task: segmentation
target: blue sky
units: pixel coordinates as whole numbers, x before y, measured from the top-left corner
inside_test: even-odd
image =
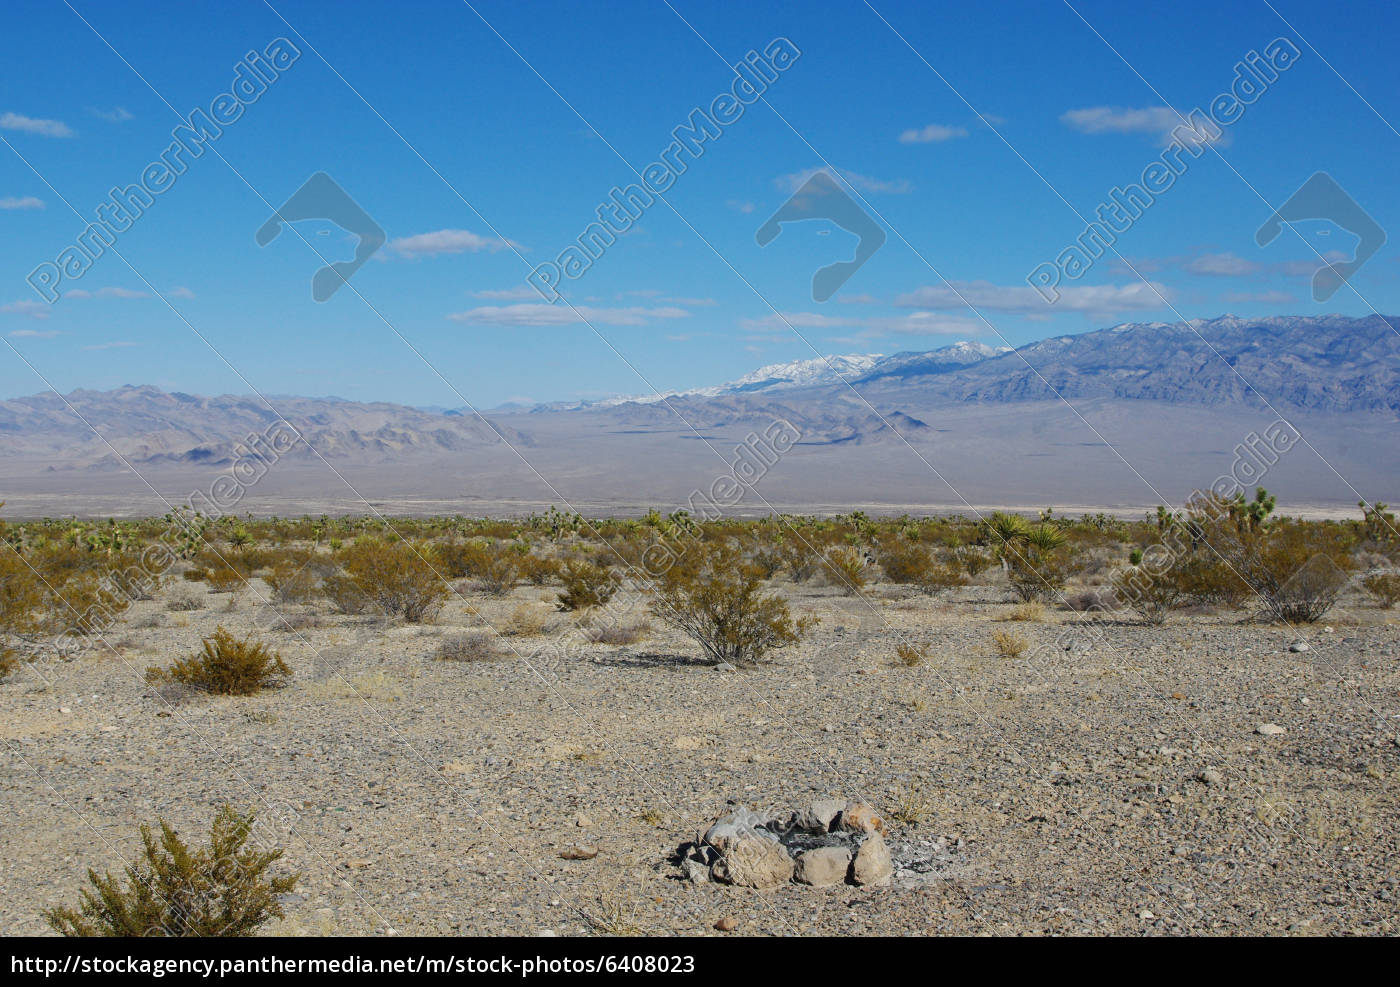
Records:
[[[8,5],[0,133],[0,396],[75,389],[146,383],[196,393],[303,394],[450,406],[642,393],[722,382],[763,364],[829,353],[920,351],[964,339],[1013,344],[1125,322],[1214,316],[1399,312],[1394,240],[1324,304],[1312,300],[1311,274],[1323,261],[1351,255],[1354,238],[1324,222],[1298,223],[1261,249],[1254,232],[1314,172],[1325,171],[1383,228],[1400,230],[1394,175],[1400,100],[1390,67],[1398,14],[1390,4],[1333,9],[1295,2],[1179,3],[1160,9],[1108,2],[945,4],[841,2],[801,6],[695,2],[317,4],[288,0],[220,6],[17,1]],[[525,281],[577,238],[614,187],[634,182],[692,113],[732,87],[735,63],[785,37],[801,55],[676,177],[671,187],[550,306]],[[1177,119],[1232,88],[1238,63],[1282,37],[1300,52],[1124,231],[1111,250],[1047,304],[1025,279],[1078,237],[1097,206],[1161,156]],[[140,181],[184,116],[230,91],[238,62],[281,37],[301,53],[80,277],[64,278],[51,305],[25,279],[71,244],[114,188]],[[887,232],[886,244],[825,303],[811,297],[814,270],[852,255],[856,239],[825,221],[791,223],[765,248],[754,233],[815,168],[834,167],[855,200]],[[316,171],[328,173],[383,229],[389,241],[324,304],[312,300],[311,277],[324,261],[349,260],[354,240],[328,222],[308,221],[260,248],[253,234]]]

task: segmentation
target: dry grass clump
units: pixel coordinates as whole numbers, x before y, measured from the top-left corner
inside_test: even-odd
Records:
[[[915,667],[920,665],[930,657],[930,646],[925,644],[901,643],[896,646],[896,659],[899,664],[908,667]]]
[[[1065,596],[1064,605],[1068,610],[1088,613],[1109,612],[1119,609],[1121,605],[1113,587],[1092,587]]]
[[[523,556],[513,547],[478,539],[462,542],[448,542],[437,547],[447,574],[453,578],[471,578],[482,592],[496,596],[505,595],[520,579]]]
[[[501,633],[508,636],[533,637],[544,635],[549,629],[549,610],[538,604],[522,604],[514,609],[502,627]]]
[[[631,645],[645,638],[651,630],[651,625],[645,621],[628,623],[612,623],[591,627],[585,633],[586,638],[590,643],[614,646]]]
[[[1030,643],[1028,639],[1022,635],[1009,631],[997,630],[992,632],[991,639],[998,656],[1007,659],[1019,658],[1029,649]]]
[[[1046,618],[1046,607],[1041,602],[1029,602],[1016,605],[1000,619],[1005,621],[1042,623]]]
[[[498,660],[505,655],[497,643],[495,636],[485,631],[473,631],[451,635],[441,640],[435,656],[438,661],[473,662]]]
[[[202,650],[191,657],[178,660],[168,668],[150,667],[146,674],[147,682],[153,685],[172,683],[187,685],[215,694],[230,695],[252,695],[264,689],[283,685],[292,673],[279,654],[253,639],[251,635],[239,640],[220,625],[213,636],[204,640]]]
[[[830,548],[822,558],[826,580],[829,585],[843,589],[847,595],[855,595],[866,585],[865,570],[865,559],[861,552],[851,547]]]
[[[166,601],[166,609],[175,612],[185,612],[198,610],[204,607],[204,594],[195,588],[182,585],[178,585],[171,591]]]
[[[241,814],[225,804],[214,818],[208,846],[192,850],[163,819],[158,820],[159,839],[148,825],[141,825],[142,857],[126,868],[126,885],[109,872],[104,877],[89,869],[90,889],[82,890],[77,908],[57,907],[43,911],[44,920],[57,932],[66,937],[247,937],[271,919],[285,916],[277,896],[292,892],[300,875],[266,878],[266,870],[283,855],[282,849],[260,852],[246,847],[254,822],[253,814]]]
[[[560,567],[559,576],[563,584],[563,590],[558,595],[558,608],[562,611],[580,611],[605,605],[616,592],[621,581],[616,572],[589,561],[572,560]]]

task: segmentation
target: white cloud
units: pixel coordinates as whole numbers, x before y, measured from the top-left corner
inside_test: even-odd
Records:
[[[634,326],[648,325],[652,320],[682,318],[691,314],[684,309],[671,307],[610,307],[578,306],[574,309],[564,305],[551,305],[544,302],[503,306],[487,306],[449,315],[450,320],[477,325],[528,327],[571,325],[581,324],[585,321],[598,324]]]
[[[1228,252],[1217,254],[1208,254],[1194,257],[1182,263],[1182,269],[1190,273],[1206,276],[1225,277],[1240,277],[1254,274],[1260,270],[1260,265]]]
[[[37,319],[47,319],[50,315],[49,306],[33,300],[21,300],[9,303],[0,303],[0,313],[25,315]]]
[[[912,185],[908,180],[902,179],[889,181],[865,176],[855,172],[843,169],[837,169],[838,175],[853,187],[862,191],[874,193],[905,194],[912,190]],[[780,176],[774,180],[776,186],[784,192],[793,193],[799,189],[816,173],[824,171],[829,173],[831,169],[819,167]]]
[[[124,348],[129,348],[138,346],[140,344],[130,341],[115,341],[106,343],[90,345],[81,348],[86,351],[97,351]]]
[[[493,252],[520,246],[512,241],[483,236],[466,230],[454,229],[445,229],[437,231],[393,239],[387,245],[389,250],[402,256],[413,257],[488,251]]]
[[[177,286],[170,289],[165,293],[169,297],[183,299],[194,299],[196,296],[192,290],[183,286]]]
[[[1173,296],[1163,284],[1153,282],[1119,285],[1068,285],[1059,287],[1060,297],[1052,305],[1030,286],[1003,286],[980,280],[951,282],[946,285],[926,286],[896,298],[895,306],[938,310],[956,310],[970,305],[979,310],[1014,313],[1042,313],[1055,310],[1107,314],[1123,310],[1149,310],[1163,307]]]
[[[44,209],[44,202],[38,198],[33,196],[11,197],[0,198],[0,210],[23,210]]]
[[[90,108],[90,112],[94,115],[109,122],[116,123],[126,122],[134,119],[134,115],[124,107],[118,106],[110,110],[102,110],[94,108]]]
[[[744,214],[751,214],[757,209],[753,202],[743,200],[729,199],[726,204],[729,208]]]
[[[96,296],[100,298],[141,299],[149,297],[146,292],[115,286],[103,287],[97,291]]]
[[[10,130],[57,138],[65,138],[74,136],[74,132],[62,121],[32,118],[11,112],[0,114],[0,129]]]
[[[782,339],[782,332],[811,330],[858,329],[859,335],[845,339],[870,339],[893,335],[984,335],[989,331],[986,324],[977,317],[918,311],[890,317],[848,317],[809,312],[788,312],[740,321],[740,328],[745,332],[764,335],[773,339]]]
[[[471,292],[472,296],[481,299],[507,301],[539,298],[539,292],[525,284],[513,288],[493,290],[483,290]]]
[[[1219,132],[1214,142],[1224,143],[1224,132],[1206,116],[1201,138],[1195,137],[1193,129],[1187,122],[1187,115],[1169,107],[1126,108],[1105,106],[1098,106],[1071,110],[1061,115],[1060,121],[1075,130],[1087,134],[1147,134],[1157,136],[1165,143],[1171,143],[1176,128],[1184,128],[1181,132],[1183,146],[1210,141],[1206,131],[1213,130]]]
[[[910,144],[939,143],[951,140],[968,137],[969,133],[965,127],[957,126],[948,126],[937,124],[930,124],[922,128],[908,129],[902,132],[899,137],[899,143]]]
[[[56,337],[62,334],[59,330],[42,330],[22,329],[11,331],[8,335],[13,338],[30,338],[47,339]]]

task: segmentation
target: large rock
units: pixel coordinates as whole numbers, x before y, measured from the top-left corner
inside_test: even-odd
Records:
[[[843,883],[847,876],[851,860],[850,850],[844,847],[823,847],[806,851],[797,858],[794,877],[797,882],[817,887],[825,887]]]
[[[838,825],[840,830],[847,832],[860,833],[883,833],[884,829],[883,820],[871,805],[864,803],[848,803],[841,812]]]
[[[696,842],[711,846],[721,851],[726,851],[746,837],[753,837],[776,840],[776,836],[761,828],[766,820],[751,810],[739,809],[719,819],[708,827]]]
[[[711,877],[718,882],[763,890],[775,888],[791,880],[795,870],[795,863],[782,845],[773,840],[755,836],[741,838],[725,851],[712,868]]]
[[[833,824],[847,804],[841,800],[828,799],[815,801],[807,808],[797,813],[795,819],[795,825],[805,831],[822,833],[830,831]]]
[[[868,886],[882,883],[890,878],[893,873],[893,865],[889,851],[882,836],[877,832],[872,832],[862,843],[851,865],[851,878],[856,885]]]

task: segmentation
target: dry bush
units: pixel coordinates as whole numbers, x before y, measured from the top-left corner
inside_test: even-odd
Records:
[[[1384,609],[1390,609],[1400,602],[1400,573],[1376,573],[1365,577],[1362,581],[1362,585],[1375,600],[1378,606]]]
[[[1048,602],[1059,596],[1072,572],[1072,568],[1065,554],[1059,549],[1044,549],[1028,544],[1022,544],[1005,554],[1009,582],[1016,595],[1024,602]]]
[[[642,621],[625,624],[613,623],[591,627],[585,633],[586,639],[591,643],[614,646],[632,645],[645,638],[651,629],[649,622]]]
[[[287,633],[296,633],[321,627],[321,620],[317,615],[306,613],[294,613],[290,614],[279,615],[272,626],[274,630]]]
[[[538,604],[523,604],[515,608],[503,626],[502,633],[510,636],[533,637],[545,634],[549,626],[549,610]]]
[[[992,631],[991,637],[993,645],[998,655],[1006,659],[1014,659],[1020,657],[1028,650],[1030,642],[1026,637],[1016,633],[1002,630]]]
[[[896,647],[896,658],[898,663],[906,667],[917,667],[929,658],[931,647],[926,644],[899,643]]]
[[[433,566],[435,556],[429,543],[410,544],[402,540],[388,541],[367,536],[340,551],[336,559],[344,571],[325,577],[323,584],[327,595],[341,612],[356,613],[369,609],[413,623],[430,620],[442,609],[450,590]]]
[[[522,556],[510,546],[494,544],[479,539],[463,542],[450,542],[437,547],[447,576],[454,578],[471,578],[484,593],[497,596],[506,594],[520,578]]]
[[[715,663],[751,664],[762,661],[770,652],[796,643],[811,623],[806,619],[793,619],[785,601],[777,595],[763,593],[761,571],[745,562],[737,551],[722,543],[708,543],[691,548],[680,564],[674,565],[660,578],[651,606],[654,615],[690,636]]]
[[[865,558],[859,550],[851,547],[837,547],[828,550],[823,556],[822,561],[827,584],[841,588],[848,595],[854,595],[866,585],[865,572]]]
[[[70,937],[248,937],[269,920],[285,916],[277,897],[292,891],[300,875],[266,878],[267,868],[282,856],[282,849],[260,852],[246,847],[254,822],[253,814],[242,815],[225,804],[214,818],[208,846],[192,850],[163,819],[158,820],[159,840],[148,825],[141,825],[143,856],[125,869],[126,885],[110,873],[100,876],[90,868],[87,875],[92,888],[82,890],[77,908],[61,907],[44,910],[43,919],[59,934]]]
[[[334,566],[330,561],[308,553],[285,553],[270,565],[263,578],[272,589],[278,602],[303,604],[312,602],[324,594],[323,580],[334,572]]]
[[[564,589],[558,595],[558,608],[562,611],[579,611],[603,606],[613,597],[620,585],[620,579],[615,572],[588,561],[572,560],[562,565],[559,574]]]
[[[1115,611],[1123,606],[1113,588],[1109,586],[1086,589],[1066,596],[1063,606],[1072,611],[1094,613]]]
[[[184,612],[202,609],[205,604],[203,592],[188,586],[178,585],[171,590],[165,604],[167,610],[178,612]]]
[[[880,564],[887,577],[896,584],[916,586],[924,594],[933,595],[958,586],[966,585],[968,579],[955,567],[937,559],[931,550],[918,544],[905,541],[897,541],[883,549],[880,554]]]
[[[519,576],[532,585],[537,586],[544,586],[559,575],[559,562],[552,558],[547,558],[532,554],[527,554],[519,557]]]
[[[822,565],[822,558],[819,552],[803,537],[794,533],[777,545],[777,551],[794,582],[801,583],[811,578]]]
[[[1189,602],[1178,573],[1174,567],[1168,567],[1160,571],[1151,567],[1140,566],[1118,572],[1114,577],[1113,590],[1117,598],[1145,622],[1155,626],[1163,624],[1171,611],[1182,607]]]
[[[464,633],[450,635],[441,641],[435,654],[436,660],[459,662],[471,662],[496,660],[505,657],[494,636],[488,631],[472,631]]]
[[[292,673],[279,654],[253,639],[251,635],[240,640],[220,626],[213,636],[204,640],[202,650],[191,657],[178,660],[167,669],[152,667],[146,673],[147,682],[153,685],[176,683],[190,686],[210,693],[226,695],[252,695],[263,689],[284,685]]]
[[[988,568],[994,561],[992,553],[983,547],[972,545],[961,545],[954,548],[954,561],[968,577],[975,578]]]
[[[17,652],[12,648],[0,643],[0,681],[3,681],[19,667],[19,658]]]
[[[246,581],[246,576],[236,568],[215,560],[214,564],[205,567],[206,576],[204,580],[212,593],[232,593],[242,588]]]

